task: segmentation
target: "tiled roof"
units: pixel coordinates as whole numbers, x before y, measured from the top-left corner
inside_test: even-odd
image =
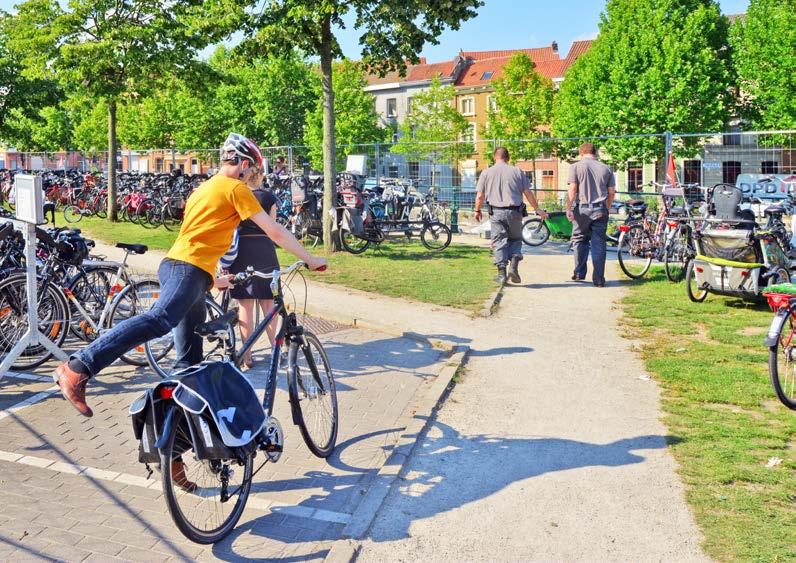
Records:
[[[549,60],[560,60],[559,52],[551,46],[546,47],[522,49],[483,51],[463,51],[459,54],[465,58],[471,59],[476,61],[486,59],[491,59],[503,57],[508,57],[521,52],[528,54],[534,62]]]
[[[727,14],[726,17],[728,20],[731,25],[737,21],[739,21],[745,24],[746,18],[746,13],[742,13],[738,14]]]
[[[576,60],[590,49],[594,40],[583,40],[579,41],[574,41],[566,57],[563,61],[561,71],[560,77],[573,65]]]
[[[375,85],[402,82],[409,82],[429,80],[435,77],[444,78],[453,78],[453,73],[456,67],[456,59],[439,63],[426,64],[423,62],[417,65],[409,65],[406,70],[406,74],[403,78],[397,71],[387,73],[383,78],[375,74],[368,74],[366,78],[369,85]]]
[[[505,56],[488,59],[472,61],[468,66],[460,75],[456,82],[456,86],[465,87],[470,87],[490,84],[493,81],[501,77],[503,73],[503,68],[511,58],[511,56]],[[538,73],[552,80],[561,76],[563,65],[565,61],[560,60],[553,60],[534,62],[534,68]],[[492,72],[491,76],[484,76],[487,72]]]

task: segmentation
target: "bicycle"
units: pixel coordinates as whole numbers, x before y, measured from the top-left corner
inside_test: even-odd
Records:
[[[770,287],[764,294],[770,307],[775,314],[764,343],[769,349],[769,375],[772,386],[779,400],[789,409],[796,410],[796,284],[781,284]]]
[[[235,276],[232,284],[245,284],[254,276],[270,280],[274,297],[274,306],[255,328],[240,350],[235,350],[234,341],[228,337],[237,319],[237,309],[230,310],[219,317],[198,327],[196,333],[207,339],[221,343],[223,351],[206,355],[205,366],[233,365],[237,371],[246,353],[262,335],[273,318],[279,316],[282,322],[276,336],[262,404],[265,420],[264,429],[247,445],[226,450],[225,457],[210,459],[195,453],[191,456],[193,427],[181,409],[173,401],[156,443],[158,449],[164,494],[170,514],[176,526],[190,540],[203,544],[218,542],[232,532],[245,507],[253,478],[267,462],[277,462],[283,450],[283,432],[280,424],[272,415],[277,388],[277,376],[280,365],[280,350],[283,345],[288,347],[286,372],[288,393],[293,421],[299,428],[306,445],[315,456],[325,458],[331,455],[336,443],[338,428],[338,409],[335,383],[329,359],[318,338],[298,324],[295,313],[287,312],[282,293],[282,278],[290,276],[306,265],[299,261],[284,270],[266,274],[250,269]],[[170,378],[155,388],[161,401],[171,399],[179,381]],[[253,461],[258,451],[265,451],[266,458],[258,470],[253,470]],[[185,468],[175,480],[172,465],[175,459]],[[192,490],[185,483],[196,483],[197,487]],[[214,356],[220,357],[218,362],[208,361]]]

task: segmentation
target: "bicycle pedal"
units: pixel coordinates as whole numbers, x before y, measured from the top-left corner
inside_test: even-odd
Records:
[[[263,440],[260,447],[271,462],[276,462],[280,459],[284,446],[284,435],[280,422],[274,417],[269,417],[265,424]]]

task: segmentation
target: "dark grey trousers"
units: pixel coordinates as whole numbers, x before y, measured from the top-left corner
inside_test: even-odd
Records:
[[[573,232],[571,240],[575,250],[575,266],[574,275],[580,278],[585,278],[587,271],[587,258],[591,250],[593,272],[592,279],[594,283],[605,283],[606,246],[608,219],[608,210],[604,207],[593,208],[580,206],[575,209],[574,214]]]
[[[520,261],[522,258],[522,216],[521,212],[507,209],[493,209],[490,218],[490,229],[494,260],[495,265],[499,266],[506,266],[513,256],[519,256]]]

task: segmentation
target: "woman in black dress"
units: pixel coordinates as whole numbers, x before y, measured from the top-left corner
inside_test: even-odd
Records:
[[[230,273],[235,274],[245,271],[248,266],[252,266],[255,270],[265,273],[269,273],[279,268],[275,245],[267,235],[251,220],[242,221],[238,228],[239,242],[237,256],[229,269]],[[269,280],[254,277],[246,286],[234,286],[231,290],[231,297],[239,301],[239,321],[241,336],[244,342],[252,332],[255,324],[255,305],[259,303],[262,313],[267,314],[273,306],[273,297]],[[263,208],[272,218],[276,219],[277,211],[276,198],[270,191],[262,189],[263,172],[261,171],[252,177],[248,185]],[[275,317],[266,329],[270,344],[273,345],[278,317]],[[243,360],[245,367],[253,367],[251,349]]]

